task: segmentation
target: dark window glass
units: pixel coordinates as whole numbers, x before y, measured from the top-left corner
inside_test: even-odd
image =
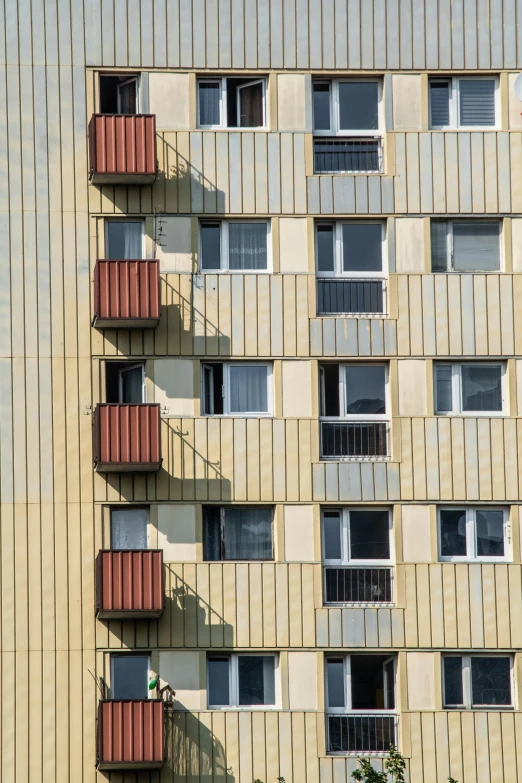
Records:
[[[340,130],[378,130],[378,82],[340,82],[339,87],[339,118]]]
[[[137,108],[137,83],[135,79],[119,85],[118,89],[119,105],[119,111],[121,114],[132,115],[136,114]]]
[[[120,387],[119,392],[119,402],[130,404],[140,404],[144,402],[144,391],[143,382],[144,374],[142,365],[121,369],[119,383]]]
[[[384,665],[385,706],[385,709],[395,709],[395,668],[393,660],[388,660]]]
[[[444,413],[451,412],[453,408],[452,381],[452,366],[445,364],[435,365],[436,400],[436,408],[438,413]]]
[[[108,221],[106,257],[110,259],[122,260],[142,259],[142,233],[143,223],[138,221],[112,220]]]
[[[203,397],[202,402],[204,415],[219,415],[223,414],[223,363],[203,364]]]
[[[495,657],[477,656],[471,658],[472,706],[492,705],[499,706],[512,704],[511,689],[510,658],[506,657]]]
[[[220,510],[219,506],[209,506],[203,508],[203,538],[204,560],[222,560],[221,547],[221,533]]]
[[[385,688],[384,675],[385,667],[388,661],[388,656],[368,654],[355,654],[350,656],[352,709],[364,711],[366,710],[385,709]]]
[[[500,366],[484,366],[462,365],[462,410],[467,412],[478,411],[498,412],[502,410],[501,378],[502,372]]]
[[[485,509],[476,511],[477,556],[504,557],[504,516],[502,511],[498,510],[490,510]]]
[[[459,706],[463,705],[463,690],[462,667],[462,656],[444,656],[443,660],[444,682],[444,702],[446,706]]]
[[[335,417],[340,415],[339,398],[339,364],[326,364],[321,367],[322,379],[322,392],[323,396],[322,415]]]
[[[112,662],[112,672],[111,691],[113,699],[146,699],[148,695],[148,681],[149,661],[148,656],[134,655],[118,655],[113,657]]]
[[[466,532],[466,513],[464,509],[445,509],[440,511],[440,552],[442,557],[465,557],[467,553]]]
[[[345,680],[343,659],[327,659],[327,695],[329,708],[345,707]]]
[[[210,706],[226,706],[230,704],[229,671],[230,659],[224,656],[220,657],[215,656],[208,659],[208,702]]]
[[[341,537],[341,516],[340,512],[334,511],[323,511],[323,518],[324,546],[324,556],[326,560],[342,560]]]
[[[346,388],[346,409],[348,414],[386,414],[385,397],[385,367],[381,365],[353,365],[345,366]]]
[[[323,131],[331,129],[330,110],[330,85],[326,83],[315,83],[313,86],[313,103],[314,125],[314,130]]]
[[[225,560],[268,560],[273,558],[272,529],[272,510],[268,508],[226,508],[225,512],[224,531],[224,540]]]
[[[449,126],[450,122],[449,109],[450,105],[451,85],[450,81],[430,81],[430,97],[431,127],[438,127]]]
[[[263,127],[264,123],[263,112],[263,86],[261,82],[253,84],[249,84],[239,88],[239,115],[240,119],[239,124],[240,127]]]
[[[220,106],[221,82],[201,82],[199,85],[199,123],[204,126],[219,125],[221,121],[220,116]]]
[[[342,227],[343,235],[343,271],[374,272],[382,272],[382,226],[378,223],[344,223]]]
[[[334,253],[334,234],[335,236],[334,226],[330,224],[318,224],[316,228],[317,248],[317,268],[319,272],[335,272]]]
[[[350,553],[351,559],[362,560],[370,560],[389,559],[390,555],[389,536],[389,515],[387,511],[381,510],[350,510]]]
[[[271,656],[242,655],[238,656],[238,680],[239,706],[270,705],[275,705],[275,658]]]
[[[221,267],[221,228],[219,223],[203,223],[201,226],[201,249],[202,257],[201,268],[204,270],[219,270]]]

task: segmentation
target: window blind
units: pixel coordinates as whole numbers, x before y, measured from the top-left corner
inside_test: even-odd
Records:
[[[459,84],[460,106],[460,126],[495,126],[495,80],[491,79],[460,79]]]
[[[453,226],[453,268],[457,271],[485,271],[498,270],[500,266],[500,221],[454,221]]]
[[[430,97],[431,127],[440,127],[449,126],[450,122],[450,114],[449,110],[450,102],[450,94],[451,86],[449,81],[434,81],[430,83]]]

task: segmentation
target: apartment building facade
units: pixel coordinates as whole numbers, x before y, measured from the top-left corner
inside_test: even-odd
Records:
[[[141,781],[253,783],[347,783],[362,754],[379,770],[391,742],[405,755],[410,783],[442,783],[450,774],[461,783],[516,783],[522,774],[522,546],[518,511],[522,488],[522,317],[516,303],[522,290],[522,105],[515,82],[522,65],[522,4],[517,0],[100,0],[6,2],[2,4],[1,150],[0,469],[1,781]]]

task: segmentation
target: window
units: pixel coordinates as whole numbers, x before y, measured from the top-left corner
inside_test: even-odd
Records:
[[[122,260],[129,260],[141,259],[143,256],[143,221],[139,220],[130,221],[126,220],[106,220],[106,249],[105,256],[107,259]]]
[[[434,367],[435,389],[435,410],[438,415],[451,414],[503,414],[505,407],[505,365],[490,363],[485,364],[473,363],[452,364],[448,363],[436,363]]]
[[[271,508],[255,507],[233,507],[205,506],[203,510],[203,547],[205,560],[273,560],[273,513]]]
[[[146,402],[145,389],[145,366],[143,362],[138,363],[130,362],[114,361],[116,362],[106,362],[106,402],[113,403],[141,404]]]
[[[443,682],[444,706],[449,709],[500,708],[513,706],[512,671],[513,662],[511,656],[499,655],[443,655]]]
[[[225,77],[198,80],[198,127],[209,128],[261,128],[266,126],[266,78],[245,78]]]
[[[314,133],[318,135],[328,134],[333,135],[343,134],[356,135],[373,135],[378,132],[381,125],[380,117],[381,109],[381,83],[377,80],[351,80],[313,81],[313,103]]]
[[[439,509],[439,554],[440,560],[456,561],[481,560],[487,561],[496,560],[507,560],[509,552],[509,531],[508,515],[506,509],[491,508],[486,506],[481,508],[447,508]]]
[[[269,265],[269,248],[270,224],[266,221],[201,221],[200,226],[200,268],[202,272],[217,272],[226,270],[233,271],[249,272],[268,271]]]
[[[115,654],[111,656],[111,695],[112,699],[122,700],[133,699],[138,700],[147,699],[149,695],[148,687],[150,667],[149,655],[145,654]]]
[[[270,415],[272,408],[271,392],[272,386],[272,363],[241,363],[237,362],[229,363],[213,362],[202,364],[201,382],[202,386],[201,398],[203,415]]]
[[[431,220],[431,248],[432,272],[465,272],[498,271],[501,267],[501,222],[497,220]]]
[[[118,550],[125,550],[129,549],[136,550],[147,549],[148,545],[148,524],[149,512],[147,508],[143,508],[130,506],[112,507],[110,514],[111,549]]]
[[[226,655],[212,655],[208,657],[207,664],[208,692],[208,708],[215,709],[225,707],[276,707],[278,700],[276,695],[278,674],[278,656],[274,654],[230,654]]]
[[[388,603],[392,601],[392,569],[385,564],[391,564],[391,516],[388,510],[372,508],[363,509],[347,508],[342,509],[328,508],[322,511],[324,584],[325,603]]]
[[[137,75],[127,74],[113,75],[101,74],[99,80],[99,99],[100,113],[105,114],[137,114],[139,110],[139,78]]]
[[[467,78],[449,77],[430,79],[429,84],[430,108],[430,127],[435,129],[477,127],[494,127],[496,123],[496,97],[498,90],[498,79],[494,77]]]

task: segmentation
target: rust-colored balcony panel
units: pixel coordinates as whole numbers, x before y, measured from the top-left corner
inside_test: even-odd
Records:
[[[90,179],[93,184],[149,184],[155,182],[157,171],[155,115],[118,115],[94,114],[91,119],[89,128]]]
[[[129,619],[158,618],[162,615],[164,608],[163,573],[163,550],[101,550],[97,557],[96,566],[97,613],[98,619]]]
[[[99,328],[113,327],[118,328],[140,328],[154,327],[158,324],[160,315],[159,286],[159,263],[158,259],[113,260],[99,259],[96,263],[94,274],[94,314],[93,325]]]
[[[98,754],[97,765],[99,769],[156,769],[162,767],[164,762],[164,702],[160,699],[145,699],[143,700],[100,700],[98,711]]]
[[[101,403],[96,408],[93,419],[93,456],[95,468],[98,472],[150,472],[159,470],[161,465],[160,426],[160,404],[135,404]]]

